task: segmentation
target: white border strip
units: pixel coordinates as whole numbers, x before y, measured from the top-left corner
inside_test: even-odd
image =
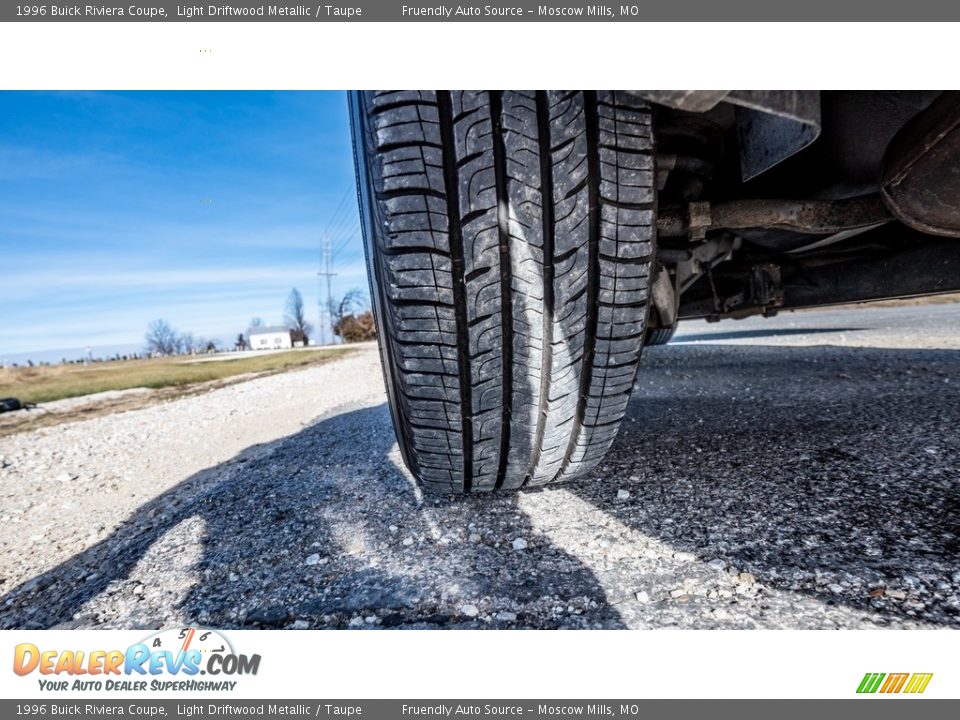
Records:
[[[109,23],[0,23],[0,89],[351,89],[381,87],[473,89],[483,87],[591,88],[822,89],[956,88],[956,29],[953,23],[362,23]]]

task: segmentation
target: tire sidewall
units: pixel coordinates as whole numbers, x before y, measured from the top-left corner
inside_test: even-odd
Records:
[[[379,264],[374,225],[376,216],[374,208],[372,183],[370,177],[369,158],[367,149],[368,131],[364,109],[363,91],[349,91],[348,99],[357,187],[357,195],[365,259],[367,267],[372,309],[377,331],[377,342],[392,421],[402,458],[407,466],[416,473],[414,459],[406,443],[397,395],[393,361],[390,346],[387,314],[384,309],[383,285]]]

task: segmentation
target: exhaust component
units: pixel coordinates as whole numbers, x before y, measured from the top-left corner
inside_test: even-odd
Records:
[[[938,236],[960,237],[960,92],[950,91],[944,93],[925,110],[901,129],[890,144],[884,158],[881,192],[884,200],[895,216],[905,224],[921,232]]]

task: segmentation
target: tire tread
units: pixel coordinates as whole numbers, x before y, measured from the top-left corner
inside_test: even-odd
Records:
[[[355,94],[362,119],[354,134],[369,175],[368,261],[379,281],[381,338],[392,374],[400,440],[412,471],[427,490],[438,492],[479,492],[539,485],[578,477],[597,465],[614,439],[636,375],[645,328],[654,221],[653,148],[649,108],[635,95],[616,92],[375,91]]]

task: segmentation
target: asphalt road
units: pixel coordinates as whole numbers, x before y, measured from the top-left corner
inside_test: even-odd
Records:
[[[259,380],[158,406],[0,439],[0,593],[2,627],[157,627],[190,622],[219,627],[752,628],[907,628],[960,626],[960,304],[798,313],[736,322],[683,324],[674,344],[646,351],[626,422],[608,458],[589,479],[538,491],[468,498],[422,497],[401,465],[383,396],[376,355],[371,348],[327,366]]]

